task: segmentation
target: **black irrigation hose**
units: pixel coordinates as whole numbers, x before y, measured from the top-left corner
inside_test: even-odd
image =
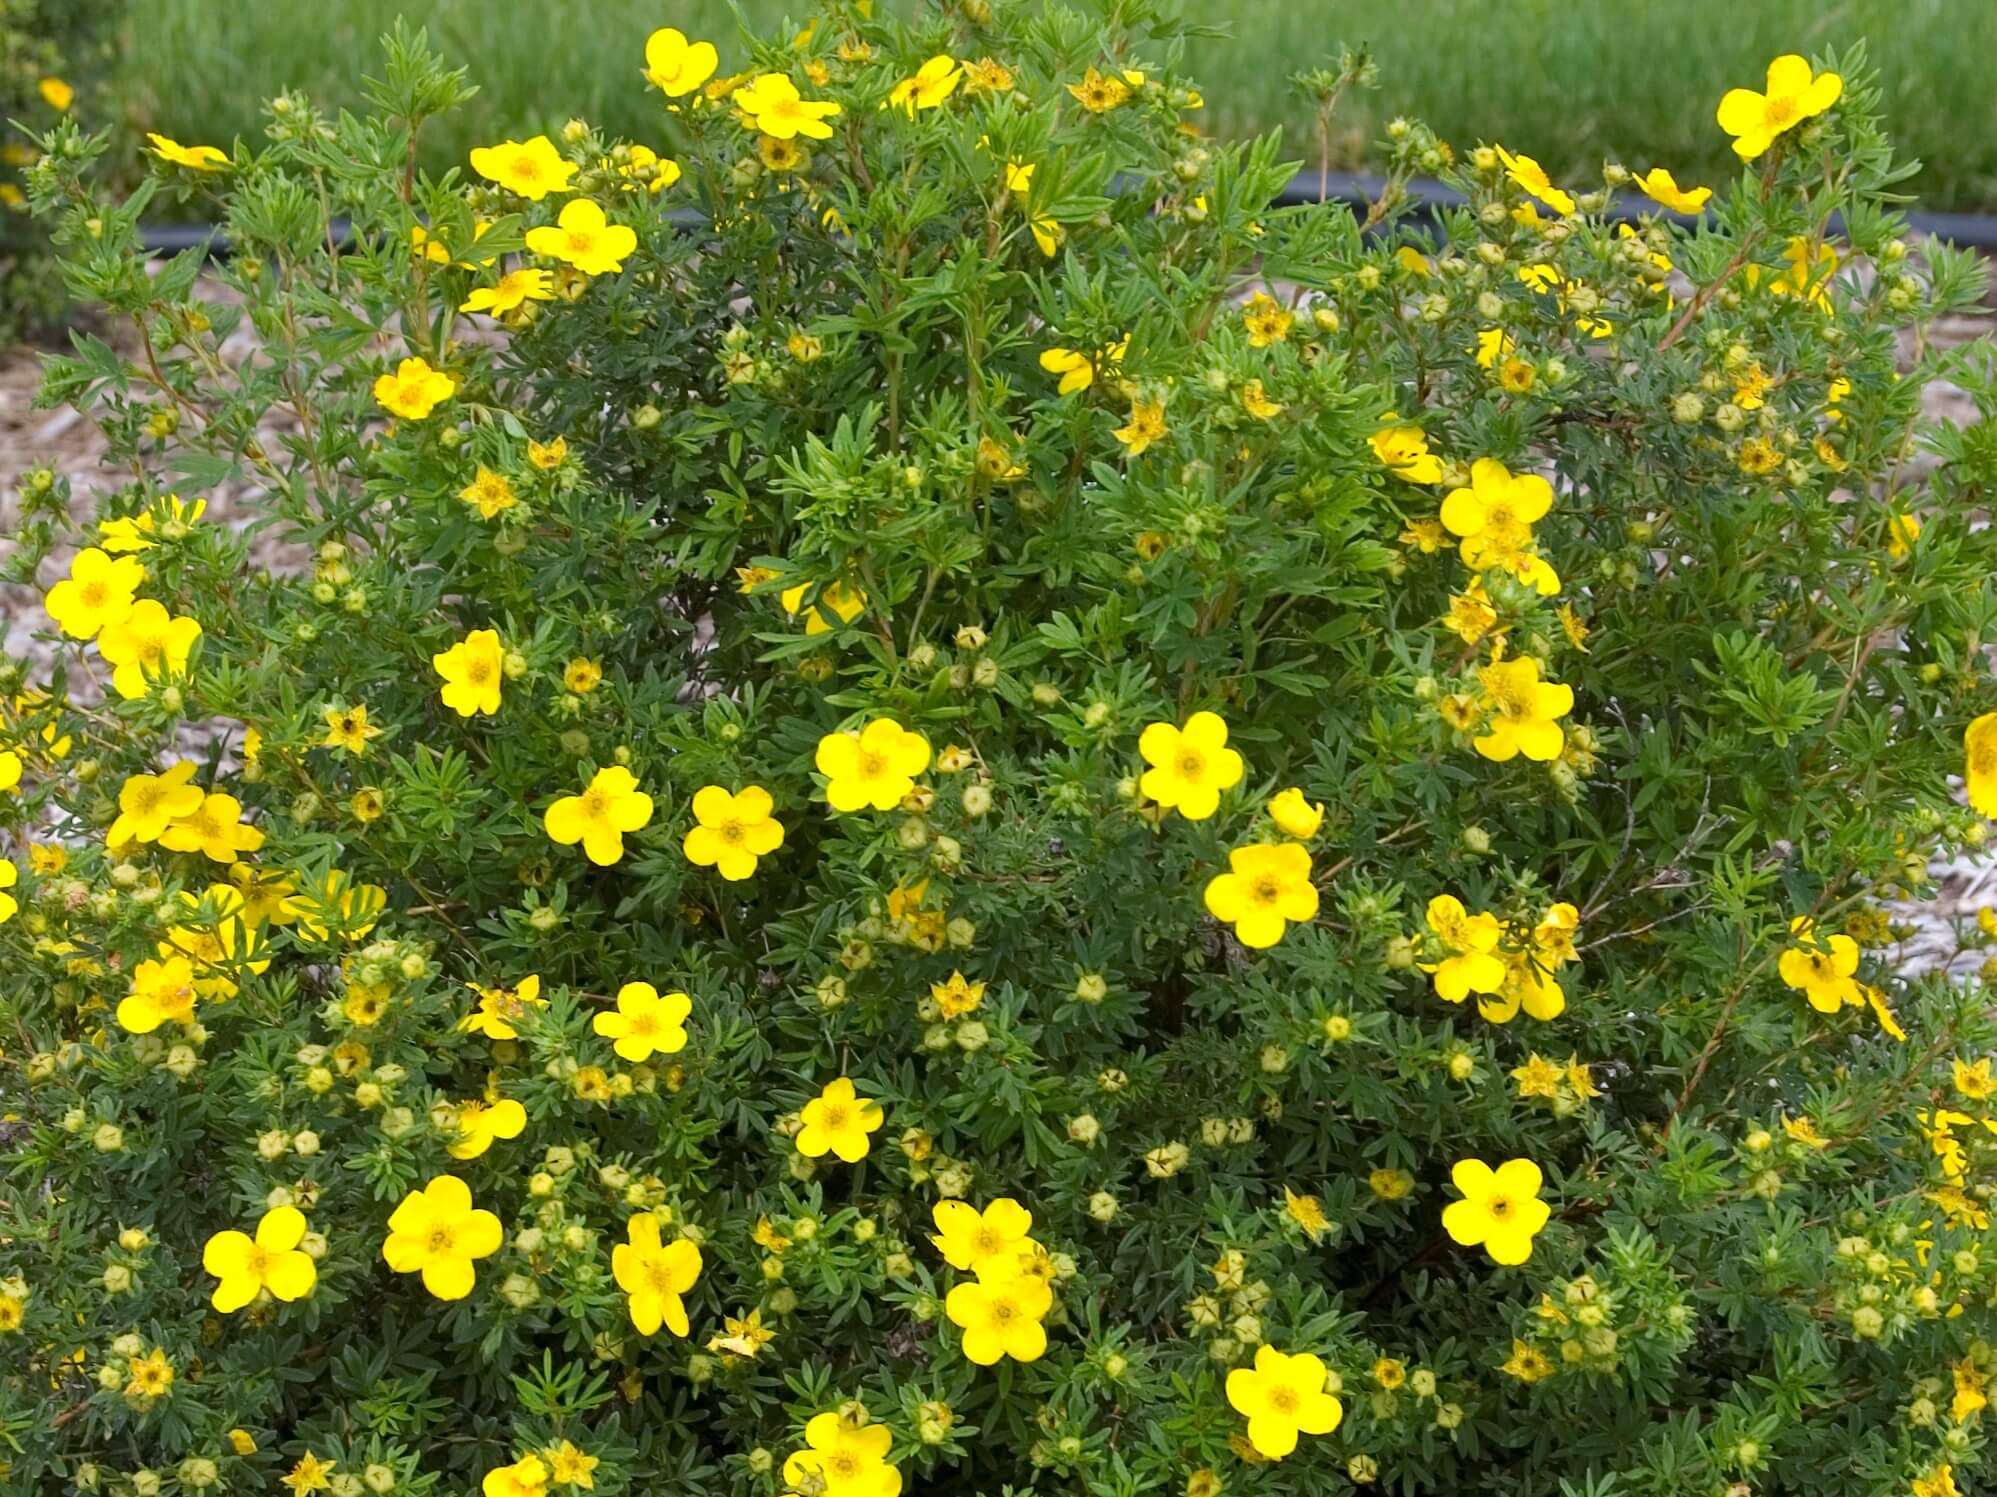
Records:
[[[1341,202],[1362,213],[1387,186],[1384,177],[1336,172],[1321,178],[1317,172],[1305,171],[1294,177],[1278,196],[1279,204],[1296,205],[1319,201]],[[1958,246],[1997,256],[1997,215],[1914,212],[1907,215],[1911,231],[1917,236],[1938,238]],[[231,248],[218,226],[157,224],[141,226],[141,242],[150,255],[168,255],[199,249],[209,258],[227,258]],[[1434,180],[1418,179],[1406,183],[1401,191],[1406,217],[1437,230],[1446,211],[1464,206],[1466,199],[1455,191]],[[1631,221],[1658,210],[1642,198],[1620,197],[1611,202],[1604,215],[1613,221]],[[333,232],[341,247],[351,242],[351,227],[345,219],[334,219]],[[1693,219],[1668,214],[1688,225]]]

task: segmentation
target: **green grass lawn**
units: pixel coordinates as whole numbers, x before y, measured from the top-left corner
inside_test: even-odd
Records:
[[[1685,179],[1710,181],[1735,169],[1712,112],[1727,86],[1758,86],[1767,60],[1782,51],[1814,52],[1866,39],[1884,82],[1895,136],[1926,165],[1914,188],[1927,208],[1997,210],[1997,0],[1376,0],[1184,0],[1189,17],[1227,25],[1233,39],[1210,44],[1197,62],[1214,129],[1231,132],[1284,125],[1300,158],[1308,153],[1305,109],[1288,95],[1287,75],[1335,55],[1340,41],[1371,44],[1381,64],[1381,88],[1343,111],[1337,166],[1362,167],[1383,120],[1397,112],[1423,116],[1458,146],[1493,138],[1536,156],[1557,173],[1584,176],[1609,156],[1638,167],[1664,162]],[[469,65],[482,94],[430,142],[437,160],[458,158],[477,141],[555,126],[573,113],[642,140],[658,116],[659,100],[639,78],[644,37],[668,22],[721,44],[724,67],[740,55],[725,8],[714,0],[570,0],[565,5],[496,5],[489,0],[147,0],[130,55],[128,92],[136,118],[184,141],[220,141],[260,129],[259,100],[284,85],[301,88],[329,107],[358,103],[357,78],[376,64],[375,39],[398,12],[421,15],[446,54]],[[747,0],[752,15],[778,16],[783,0]]]

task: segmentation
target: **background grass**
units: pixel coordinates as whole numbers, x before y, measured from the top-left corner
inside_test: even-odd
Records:
[[[1882,76],[1895,137],[1926,165],[1914,188],[1927,208],[1997,210],[1997,0],[1320,0],[1183,0],[1188,17],[1227,26],[1233,39],[1204,45],[1194,68],[1205,89],[1213,130],[1235,132],[1284,125],[1296,157],[1309,155],[1307,108],[1289,96],[1288,75],[1335,56],[1340,42],[1371,44],[1381,65],[1381,88],[1342,109],[1336,166],[1363,167],[1383,120],[1396,113],[1420,115],[1460,146],[1492,138],[1534,155],[1559,174],[1589,180],[1603,159],[1672,166],[1680,179],[1711,182],[1736,170],[1712,111],[1727,86],[1758,84],[1768,59],[1784,51],[1815,52],[1866,40]],[[219,142],[261,130],[260,101],[283,86],[299,87],[327,107],[358,104],[357,78],[377,65],[376,39],[398,12],[422,18],[446,56],[469,65],[482,94],[427,141],[434,162],[459,161],[472,143],[555,126],[573,113],[642,141],[658,118],[659,99],[639,78],[645,35],[665,23],[718,41],[725,68],[742,53],[720,0],[579,0],[537,5],[475,0],[145,0],[134,28],[125,90],[136,121],[185,141]],[[780,17],[784,0],[744,0],[758,21]]]

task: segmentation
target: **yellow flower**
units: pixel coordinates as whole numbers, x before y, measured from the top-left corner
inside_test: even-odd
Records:
[[[132,556],[113,557],[95,547],[80,550],[71,561],[68,577],[51,586],[43,602],[47,612],[66,635],[86,641],[97,636],[103,629],[123,622],[135,607],[134,593],[147,577],[142,563]]]
[[[1148,767],[1138,783],[1141,792],[1164,808],[1175,809],[1188,820],[1205,820],[1217,812],[1220,794],[1241,781],[1246,769],[1240,753],[1227,746],[1228,730],[1223,718],[1209,710],[1192,713],[1182,730],[1166,722],[1149,723],[1141,733],[1137,749]]]
[[[296,1207],[285,1205],[264,1212],[252,1236],[231,1229],[212,1234],[203,1248],[202,1268],[219,1280],[210,1301],[214,1308],[225,1315],[246,1307],[265,1289],[278,1301],[295,1301],[313,1290],[317,1277],[315,1261],[298,1247],[307,1229],[307,1218]]]
[[[618,765],[597,770],[581,795],[558,798],[544,813],[544,827],[551,840],[566,847],[580,842],[589,861],[602,867],[619,862],[624,853],[623,834],[637,832],[649,823],[653,813],[653,798],[637,789],[638,781],[631,771]]]
[[[962,1350],[965,1357],[979,1366],[991,1366],[1006,1356],[1023,1363],[1038,1359],[1046,1350],[1047,1338],[1042,1321],[1052,1307],[1052,1290],[1039,1276],[1023,1275],[995,1280],[976,1280],[958,1283],[947,1294],[944,1307],[948,1320],[963,1331]]]
[[[1300,1434],[1323,1435],[1332,1433],[1342,1420],[1342,1403],[1326,1390],[1327,1370],[1321,1359],[1309,1353],[1287,1354],[1267,1344],[1257,1349],[1253,1368],[1234,1368],[1227,1374],[1226,1393],[1229,1406],[1247,1418],[1247,1440],[1256,1453],[1273,1461],[1288,1456],[1296,1449]]]
[[[63,79],[53,76],[38,79],[37,90],[41,98],[51,107],[60,112],[68,112],[74,100],[74,88]]]
[[[156,154],[162,161],[188,169],[202,172],[225,170],[230,166],[229,158],[219,148],[203,145],[188,147],[160,134],[148,132],[148,138]]]
[[[1997,1093],[1997,1078],[1993,1078],[1993,1065],[1991,1057],[1985,1056],[1970,1065],[1958,1057],[1952,1061],[1953,1085],[1960,1095],[1972,1101],[1987,1100]]]
[[[1131,87],[1123,78],[1113,75],[1105,75],[1090,66],[1081,81],[1068,86],[1068,91],[1089,113],[1098,114],[1109,112],[1127,102],[1131,95]]]
[[[161,961],[143,961],[134,970],[128,994],[118,1005],[114,1015],[120,1027],[131,1033],[150,1034],[167,1022],[188,1023],[193,1019],[196,995],[192,965],[185,957],[174,957]]]
[[[1280,942],[1290,923],[1314,920],[1319,906],[1319,894],[1311,879],[1310,855],[1302,845],[1292,842],[1274,846],[1253,845],[1232,850],[1229,855],[1230,871],[1213,878],[1204,889],[1205,908],[1217,919],[1234,925],[1236,938],[1245,946],[1262,949]]]
[[[508,139],[494,146],[473,148],[469,154],[470,165],[478,175],[529,201],[538,202],[550,194],[570,191],[570,179],[579,168],[564,159],[550,139],[542,133],[523,143]]]
[[[1921,533],[1921,522],[1915,514],[1902,512],[1893,514],[1889,521],[1888,534],[1888,554],[1894,560],[1903,562],[1912,552],[1913,548]],[[100,651],[104,648],[100,640]]]
[[[484,629],[474,631],[445,651],[433,655],[433,668],[444,683],[440,695],[444,705],[466,718],[481,714],[496,714],[500,709],[504,653],[496,630]]]
[[[646,1211],[627,1220],[627,1242],[613,1247],[612,1262],[614,1280],[628,1297],[628,1310],[633,1324],[642,1335],[654,1335],[662,1325],[681,1338],[689,1334],[689,1323],[682,1296],[693,1287],[702,1270],[702,1256],[695,1242],[682,1238],[662,1244],[658,1216]]]
[[[170,925],[156,948],[160,958],[186,957],[195,968],[195,989],[200,998],[227,999],[238,993],[241,973],[262,974],[270,965],[267,942],[260,928],[245,917],[246,899],[234,884],[216,883],[201,894],[183,889],[178,901],[199,923],[190,926]]]
[[[819,588],[816,604],[804,608],[805,630],[807,638],[829,632],[835,627],[827,621],[817,605],[821,604],[835,616],[841,624],[848,623],[865,609],[867,600],[864,591],[836,579]],[[778,600],[788,615],[796,616],[812,584],[801,583],[782,590]]]
[[[521,267],[506,273],[493,286],[475,288],[458,309],[467,313],[484,312],[496,317],[519,308],[528,301],[545,301],[553,299],[554,293],[549,273],[541,268]]]
[[[1510,356],[1515,346],[1515,340],[1510,333],[1500,328],[1492,328],[1479,331],[1473,353],[1479,368],[1489,369],[1500,360]]]
[[[788,140],[800,135],[812,139],[830,139],[834,130],[825,120],[842,112],[837,102],[803,100],[790,76],[782,73],[768,72],[759,75],[748,84],[734,91],[730,99],[747,118],[751,127],[763,134],[781,140]]]
[[[322,711],[328,729],[321,745],[361,757],[367,754],[371,740],[382,735],[383,729],[370,722],[368,706],[358,703],[351,706],[330,705]]]
[[[601,663],[593,659],[581,656],[572,658],[565,664],[562,677],[565,690],[579,696],[591,694],[600,686],[603,676]]]
[[[455,1119],[456,1137],[447,1147],[447,1152],[454,1160],[469,1160],[485,1155],[495,1140],[516,1138],[525,1130],[527,1119],[524,1107],[516,1099],[502,1098],[492,1102],[476,1099],[457,1103]]]
[[[1058,346],[1042,352],[1039,357],[1040,367],[1046,372],[1060,377],[1056,392],[1063,396],[1083,392],[1092,385],[1096,373],[1094,361],[1085,353]]]
[[[1541,1351],[1514,1337],[1511,1358],[1498,1369],[1523,1383],[1530,1385],[1552,1374],[1555,1369],[1553,1363]]]
[[[1394,475],[1410,483],[1432,484],[1440,481],[1443,475],[1442,461],[1430,452],[1423,432],[1414,426],[1389,426],[1373,434],[1368,441],[1379,461]],[[1390,412],[1385,419],[1394,420]]]
[[[1446,1001],[1460,1004],[1470,993],[1489,994],[1500,990],[1506,978],[1505,962],[1494,954],[1504,929],[1489,911],[1471,915],[1457,897],[1444,894],[1430,899],[1425,914],[1427,926],[1446,955],[1438,961],[1421,965],[1433,977],[1435,993]]]
[[[689,861],[699,866],[714,866],[726,881],[747,880],[754,872],[759,858],[781,847],[785,830],[772,814],[774,804],[769,792],[754,784],[734,795],[720,786],[708,785],[693,796],[692,808],[697,824],[686,833],[682,849]]]
[[[661,996],[651,983],[631,982],[623,984],[615,997],[616,1011],[595,1014],[592,1027],[595,1034],[614,1040],[613,1049],[620,1058],[635,1064],[646,1063],[655,1054],[676,1054],[684,1048],[688,1038],[684,1026],[693,1005],[687,993],[675,991]]]
[[[1787,53],[1768,64],[1765,93],[1739,88],[1729,90],[1719,103],[1715,119],[1722,129],[1734,137],[1733,149],[1743,160],[1752,161],[1764,153],[1777,137],[1804,121],[1828,110],[1840,98],[1843,82],[1838,74],[1827,72],[1816,76],[1806,58]]]
[[[546,1465],[538,1454],[529,1452],[512,1464],[488,1471],[482,1479],[481,1490],[485,1497],[545,1497],[549,1473]]]
[[[97,641],[101,658],[114,667],[112,685],[126,701],[147,697],[154,681],[175,679],[185,674],[193,647],[202,634],[202,625],[192,617],[170,615],[165,607],[151,599],[138,599],[120,621],[104,624]]]
[[[183,501],[177,494],[170,494],[154,505],[166,516],[163,526],[150,510],[134,515],[99,519],[97,528],[102,548],[109,553],[125,553],[153,549],[156,539],[181,539],[206,511],[206,500]]]
[[[1576,205],[1573,197],[1553,184],[1549,176],[1536,160],[1528,156],[1514,154],[1499,145],[1496,150],[1510,180],[1540,202],[1564,216],[1573,213]]]
[[[1847,935],[1818,936],[1811,916],[1798,916],[1792,919],[1790,931],[1796,943],[1784,949],[1778,959],[1778,972],[1786,986],[1802,992],[1812,1007],[1820,1013],[1831,1014],[1846,1006],[1861,1006],[1866,1000],[1853,975],[1859,966],[1860,950],[1856,941]]]
[[[588,276],[617,272],[637,247],[637,233],[627,226],[609,223],[601,207],[592,200],[576,198],[564,206],[555,225],[528,229],[525,238],[526,247],[534,253],[562,261]]]
[[[1943,1462],[1932,1466],[1926,1475],[1914,1479],[1911,1490],[1912,1497],[1963,1497],[1954,1480],[1951,1463]]]
[[[955,60],[946,54],[932,57],[913,75],[896,83],[888,96],[887,105],[902,108],[912,117],[917,111],[939,107],[957,88],[964,76],[963,69]]]
[[[1300,788],[1290,787],[1280,792],[1269,801],[1267,809],[1272,820],[1285,835],[1301,841],[1314,837],[1322,825],[1325,809],[1323,804],[1310,802]]]
[[[1133,458],[1141,455],[1154,443],[1164,440],[1168,433],[1162,401],[1134,399],[1131,404],[1129,420],[1125,426],[1115,429],[1112,434],[1126,448],[1126,456]]]
[[[531,439],[527,443],[527,455],[530,464],[538,470],[546,472],[558,469],[567,457],[567,445],[565,437],[558,435],[545,444]]]
[[[1526,1062],[1509,1073],[1516,1083],[1518,1096],[1522,1099],[1537,1098],[1558,1099],[1565,1074],[1560,1066],[1535,1052],[1530,1054]]]
[[[130,1360],[129,1366],[130,1377],[124,1390],[125,1397],[150,1401],[164,1396],[170,1389],[175,1379],[174,1368],[162,1348],[156,1346],[150,1354]]]
[[[819,1096],[807,1102],[800,1113],[802,1127],[794,1139],[799,1153],[814,1159],[831,1152],[846,1163],[855,1163],[865,1157],[870,1147],[869,1135],[883,1126],[884,1112],[878,1102],[858,1096],[853,1081],[842,1076],[826,1084]]]
[[[962,1200],[942,1200],[932,1207],[932,1217],[938,1232],[929,1239],[951,1267],[976,1274],[981,1278],[1003,1278],[1015,1275],[1022,1256],[1034,1247],[1030,1234],[1034,1218],[1018,1200],[1000,1196],[981,1210]]]
[[[379,375],[373,386],[373,393],[378,403],[397,416],[411,420],[420,420],[428,417],[436,406],[454,395],[459,382],[449,374],[432,369],[425,359],[419,358],[402,359],[394,374]]]
[[[1997,711],[1978,716],[1970,723],[1964,732],[1965,770],[1965,786],[1969,806],[1984,817],[1997,817]]]
[[[1251,379],[1244,382],[1237,393],[1237,399],[1245,412],[1259,420],[1272,420],[1284,410],[1284,405],[1268,398],[1265,393],[1263,381],[1259,379]]]
[[[931,998],[937,1005],[942,1018],[952,1020],[973,1012],[981,1006],[986,987],[983,981],[968,981],[959,970],[954,969],[945,983],[930,985]]]
[[[1442,1218],[1444,1229],[1459,1246],[1483,1246],[1493,1261],[1502,1265],[1519,1265],[1530,1257],[1533,1237],[1550,1219],[1550,1208],[1537,1198],[1544,1179],[1538,1166],[1528,1159],[1512,1159],[1495,1169],[1474,1158],[1457,1162],[1452,1168],[1452,1182],[1464,1198],[1445,1207]]]
[[[433,1177],[422,1190],[409,1192],[390,1217],[381,1256],[394,1273],[420,1273],[425,1289],[438,1300],[463,1299],[475,1287],[475,1261],[497,1253],[504,1239],[500,1219],[489,1211],[474,1208],[470,1188],[457,1177],[447,1174]]]
[[[1449,611],[1439,621],[1466,644],[1476,646],[1496,627],[1498,615],[1489,598],[1481,577],[1473,576],[1463,593],[1451,595]]]
[[[1670,171],[1662,167],[1654,167],[1647,173],[1635,179],[1637,186],[1649,197],[1660,205],[1676,213],[1687,215],[1698,215],[1712,195],[1712,189],[1703,187],[1681,189]]]
[[[460,499],[477,510],[483,519],[490,521],[503,511],[516,505],[518,500],[508,479],[480,463],[477,467],[473,481],[459,491]]]
[[[1312,1242],[1320,1241],[1330,1229],[1330,1223],[1320,1198],[1314,1195],[1300,1195],[1292,1192],[1286,1184],[1284,1188],[1285,1213],[1300,1227]]]
[[[216,863],[234,863],[240,853],[256,851],[265,841],[263,830],[241,822],[243,808],[239,799],[224,793],[208,793],[198,806],[176,818],[158,837],[159,845],[167,850],[181,852],[200,852]]]
[[[600,1462],[600,1458],[585,1452],[565,1439],[545,1452],[551,1480],[556,1484],[594,1489],[593,1471]]]
[[[864,1414],[857,1418],[829,1410],[808,1420],[804,1434],[805,1447],[785,1458],[783,1480],[793,1492],[815,1491],[826,1497],[898,1497],[903,1485],[900,1471],[885,1460],[892,1446],[892,1434],[885,1425],[865,1422]]]
[[[816,769],[827,778],[825,791],[828,803],[836,812],[849,813],[869,807],[881,811],[893,810],[914,787],[914,777],[928,768],[932,747],[921,733],[904,729],[890,719],[877,719],[865,724],[858,732],[831,732],[820,738],[815,755]]]
[[[1460,540],[1459,551],[1466,565],[1477,571],[1485,570],[1532,540],[1530,526],[1549,513],[1554,497],[1551,484],[1540,475],[1525,473],[1514,476],[1502,462],[1484,457],[1472,463],[1471,486],[1450,491],[1440,510],[1441,523]]]
[[[711,78],[718,66],[718,52],[713,44],[705,41],[691,42],[678,29],[667,27],[653,31],[645,44],[645,80],[671,98],[679,98],[699,88]]]
[[[192,761],[180,760],[160,776],[141,774],[130,776],[123,782],[118,798],[120,814],[105,833],[107,846],[118,846],[128,842],[157,842],[172,821],[195,811],[201,805],[204,791],[190,783],[196,767]]]
[[[1781,454],[1767,438],[1755,436],[1743,441],[1737,454],[1737,464],[1744,473],[1757,476],[1771,472],[1781,464]]]
[[[1491,714],[1487,733],[1472,740],[1478,754],[1495,762],[1506,762],[1522,752],[1530,760],[1549,762],[1559,757],[1566,739],[1557,721],[1572,710],[1574,698],[1571,686],[1539,680],[1539,661],[1526,656],[1481,667],[1478,672],[1482,706]]]
[[[1265,292],[1258,289],[1243,305],[1241,315],[1251,348],[1264,348],[1286,340],[1295,322],[1295,316],[1289,309]]]
[[[336,1463],[322,1460],[308,1450],[300,1458],[289,1473],[279,1481],[290,1488],[296,1497],[307,1497],[311,1493],[329,1489],[331,1485],[329,1478],[336,1469]],[[238,1453],[254,1453],[254,1442],[252,1438],[250,1451]]]
[[[481,1033],[494,1040],[511,1040],[519,1036],[511,1020],[518,1018],[527,1006],[542,1006],[546,1000],[541,997],[541,980],[537,973],[520,980],[514,989],[489,988],[476,984],[467,984],[480,998],[473,1012],[459,1021],[459,1032]]]
[[[730,1355],[753,1358],[776,1334],[762,1324],[760,1310],[752,1308],[742,1317],[724,1316],[723,1332],[711,1338],[707,1344],[710,1351],[719,1351]]]
[[[0,858],[0,925],[11,919],[18,913],[18,901],[12,893],[4,892],[16,886],[19,875],[17,865],[10,859]]]

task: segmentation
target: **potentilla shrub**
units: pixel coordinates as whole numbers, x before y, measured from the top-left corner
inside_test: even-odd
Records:
[[[1274,200],[1294,169],[1279,141],[1206,137],[1188,38],[1149,0],[1074,9],[960,2],[910,28],[845,3],[765,41],[633,36],[631,86],[658,94],[653,137],[614,143],[580,120],[485,147],[443,180],[410,170],[419,129],[469,91],[411,32],[391,37],[367,121],[282,99],[263,143],[157,143],[156,182],[211,204],[234,258],[145,265],[130,203],[92,188],[98,139],[58,130],[33,181],[77,288],[131,334],[49,362],[48,392],[102,423],[111,489],[87,515],[61,481],[30,478],[9,569],[46,596],[6,685],[5,1101],[11,1162],[0,1241],[1,1416],[16,1490],[152,1493],[972,1493],[1948,1494],[1974,1490],[1992,1375],[1997,1028],[1977,965],[1997,915],[1962,924],[1955,982],[1898,960],[1932,857],[1981,845],[1997,796],[1990,438],[1923,425],[1922,390],[1942,370],[1991,405],[1993,380],[1924,337],[1982,286],[1966,256],[1907,243],[1864,59],[1784,57],[1718,105],[1744,174],[1708,190],[1647,161],[1558,185],[1524,155],[1393,125],[1395,181],[1433,171],[1468,195],[1439,227]]]

